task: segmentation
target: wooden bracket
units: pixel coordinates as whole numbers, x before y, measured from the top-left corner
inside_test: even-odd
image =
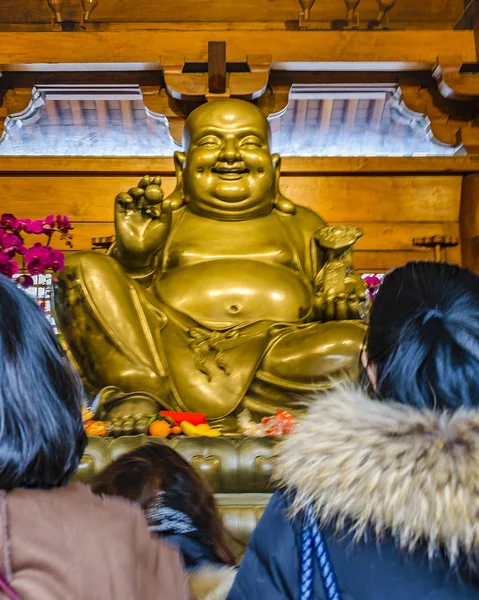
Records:
[[[434,138],[441,143],[454,146],[462,145],[468,153],[476,155],[479,151],[479,133],[477,101],[472,93],[472,88],[468,87],[470,95],[466,96],[464,86],[455,97],[444,98],[436,88],[427,88],[416,86],[401,85],[401,91],[402,99],[406,107],[415,113],[427,116],[430,124],[425,123],[425,128],[429,128]]]
[[[437,88],[442,97],[448,99],[460,102],[469,102],[479,100],[479,63],[477,70],[466,71],[463,65],[459,58],[454,59],[448,58],[445,59],[439,58],[437,63],[432,72],[433,77],[437,84]]]
[[[2,97],[0,95],[0,142],[3,140],[6,132],[5,127],[7,118],[25,112],[31,103],[33,96],[33,88],[17,88],[15,89],[8,89]]]
[[[190,112],[200,104],[218,97],[226,97],[228,96],[210,94],[204,98],[199,98],[197,102],[192,102],[177,100],[171,97],[167,92],[167,90],[158,86],[140,86],[143,97],[143,101],[148,112],[154,115],[163,115],[167,118],[171,135],[176,142],[181,144],[183,128],[186,118]],[[264,92],[255,102],[265,115],[273,117],[278,116],[285,110],[288,104],[291,87],[290,83],[286,84],[274,84],[267,87]],[[270,125],[274,130],[275,119],[273,118]]]
[[[272,59],[270,55],[250,55],[245,57],[245,71],[238,72],[227,63],[227,50],[225,42],[209,42],[207,61],[204,56],[199,58],[184,57],[171,57],[165,56],[160,59],[163,69],[165,85],[169,96],[176,100],[192,102],[204,102],[215,98],[230,97],[241,98],[247,100],[255,100],[263,94],[267,88]],[[185,63],[198,64],[198,70],[185,72]]]

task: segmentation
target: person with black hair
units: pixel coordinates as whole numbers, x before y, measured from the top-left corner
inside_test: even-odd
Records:
[[[235,559],[227,543],[228,535],[221,520],[213,494],[199,473],[175,450],[160,442],[148,444],[121,456],[95,477],[91,483],[93,492],[102,495],[122,497],[132,501],[141,506],[145,514],[150,531],[179,548],[188,573],[191,600],[222,600],[226,598],[236,574]]]
[[[150,599],[187,600],[186,578],[179,553],[150,536],[142,512],[123,501],[96,497],[86,485],[68,482],[77,469],[86,444],[81,414],[83,391],[79,376],[67,359],[39,306],[12,282],[0,274],[0,596],[25,600],[117,600]]]
[[[444,263],[418,262],[399,267],[386,276],[372,307],[366,343],[362,358],[365,374],[361,388],[339,385],[314,404],[279,449],[274,475],[281,489],[275,493],[254,533],[228,599],[233,600],[278,599],[379,600],[470,600],[479,597],[479,277],[466,269]]]

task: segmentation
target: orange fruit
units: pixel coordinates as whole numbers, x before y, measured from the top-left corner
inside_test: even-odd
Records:
[[[176,435],[181,434],[181,427],[178,425],[176,425],[172,427],[171,432]]]
[[[162,420],[156,420],[150,425],[149,429],[149,433],[151,436],[158,437],[166,438],[171,432],[171,427],[166,421]]]
[[[85,431],[88,436],[92,436],[105,437],[108,435],[108,431],[107,424],[103,421],[89,421],[85,427]]]

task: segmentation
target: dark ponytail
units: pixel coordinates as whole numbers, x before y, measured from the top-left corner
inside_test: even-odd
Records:
[[[422,262],[412,262],[393,271],[385,277],[374,303],[371,313],[367,344],[368,360],[375,365],[377,378],[376,391],[381,398],[393,398],[398,401],[413,406],[454,410],[460,407],[473,408],[479,403],[479,276],[465,269],[444,263]]]

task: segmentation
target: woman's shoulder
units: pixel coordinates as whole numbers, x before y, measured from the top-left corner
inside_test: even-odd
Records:
[[[31,507],[35,506],[35,512],[40,511],[48,521],[48,516],[55,517],[61,516],[64,522],[77,522],[80,518],[85,526],[94,526],[99,528],[110,527],[112,523],[127,525],[136,523],[144,518],[139,508],[127,500],[120,498],[98,496],[93,494],[89,486],[78,482],[72,482],[66,486],[49,490],[29,489],[16,489],[9,493],[8,498],[9,511],[13,517],[31,513]]]
[[[276,490],[272,496],[264,512],[262,519],[265,520],[274,520],[277,524],[282,523],[287,526],[293,526],[297,524],[297,518],[292,515],[292,505],[294,498],[294,493],[283,490]]]
[[[255,529],[249,544],[249,550],[254,552],[260,556],[265,556],[280,543],[281,547],[291,546],[296,544],[296,539],[300,531],[301,526],[298,518],[291,515],[291,504],[292,500],[289,494],[282,491],[276,491],[273,495]]]

